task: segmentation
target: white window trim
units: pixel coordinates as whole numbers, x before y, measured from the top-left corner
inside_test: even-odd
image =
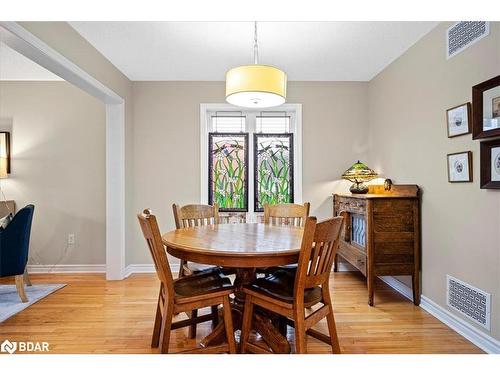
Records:
[[[243,109],[226,103],[200,103],[200,169],[201,173],[200,182],[200,202],[204,204],[208,204],[208,190],[207,186],[208,176],[208,122],[207,113],[219,111],[234,111],[238,112]],[[271,111],[295,112],[294,149],[295,158],[294,159],[294,201],[298,203],[303,202],[302,179],[302,104],[297,104],[288,103],[277,107],[272,107]],[[251,213],[253,212],[253,193],[249,190],[248,195],[249,215],[248,220],[252,221]],[[253,139],[249,139],[249,159],[252,155]],[[249,169],[249,182],[253,177],[253,170]]]

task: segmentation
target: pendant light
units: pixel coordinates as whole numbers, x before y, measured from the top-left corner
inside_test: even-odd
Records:
[[[276,106],[283,104],[286,99],[286,93],[287,77],[285,72],[273,66],[259,64],[258,57],[257,22],[254,22],[254,64],[236,67],[230,70],[226,74],[226,101],[231,104],[243,107],[252,108],[264,108]]]

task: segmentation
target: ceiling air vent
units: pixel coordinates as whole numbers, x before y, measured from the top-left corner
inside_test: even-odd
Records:
[[[461,313],[476,323],[489,330],[490,326],[491,295],[449,275],[447,275],[447,305],[457,311]]]
[[[447,47],[446,54],[448,59],[454,56],[489,34],[489,22],[483,21],[462,21],[454,24],[454,25],[447,29],[446,38],[447,41],[446,46]]]

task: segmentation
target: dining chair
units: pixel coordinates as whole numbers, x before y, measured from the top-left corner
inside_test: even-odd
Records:
[[[278,271],[267,277],[258,279],[252,284],[242,289],[246,295],[240,343],[242,353],[247,351],[262,352],[264,349],[248,341],[251,328],[254,305],[259,306],[286,318],[287,323],[295,328],[295,353],[307,353],[306,336],[308,334],[331,345],[333,353],[341,353],[337,334],[329,288],[329,278],[334,258],[338,247],[340,233],[343,217],[336,217],[317,223],[316,217],[310,217],[306,220],[297,269],[294,274],[282,270]],[[329,336],[311,328],[326,316]],[[323,305],[307,316],[305,310],[318,304]]]
[[[31,285],[28,274],[26,269],[29,256],[30,237],[34,210],[34,205],[29,204],[15,214],[10,222],[5,228],[0,227],[0,278],[14,276],[16,287],[20,300],[24,303],[28,302],[28,298],[26,294],[24,284]]]
[[[220,220],[219,215],[219,208],[217,204],[213,205],[194,204],[190,204],[182,206],[173,203],[172,207],[175,221],[176,229],[208,225],[219,224]],[[190,262],[189,265],[186,260],[180,259],[180,266],[178,276],[180,277],[209,269],[211,266]]]
[[[274,205],[264,204],[264,224],[287,226],[303,227],[308,216],[309,217],[310,203],[306,201],[303,205],[299,204],[289,203],[278,204]]]
[[[278,204],[274,205],[264,204],[264,217],[263,224],[294,227],[303,227],[309,214],[310,208],[310,203],[306,201],[303,205],[299,204],[289,203]],[[256,273],[268,275],[281,269],[292,269],[296,268],[296,265],[286,265],[286,266],[258,268]]]
[[[185,351],[181,353],[195,353],[199,352],[210,353],[226,352],[236,353],[231,310],[229,296],[234,290],[230,280],[215,269],[205,271],[189,276],[182,277],[174,280],[170,268],[166,251],[162,241],[156,218],[148,208],[141,213],[137,215],[144,236],[153,259],[157,274],[160,280],[160,290],[157,305],[151,347],[160,347],[161,353],[168,353],[171,331],[172,330],[212,320],[214,313],[198,316],[196,315],[182,321],[172,322],[173,315],[183,312],[189,313],[201,308],[223,305],[223,316],[225,327],[227,343],[219,345]]]

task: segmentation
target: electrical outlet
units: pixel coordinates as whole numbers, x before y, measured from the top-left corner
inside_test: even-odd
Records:
[[[71,233],[69,235],[68,233],[67,243],[71,245],[74,244],[75,244],[75,234]]]

